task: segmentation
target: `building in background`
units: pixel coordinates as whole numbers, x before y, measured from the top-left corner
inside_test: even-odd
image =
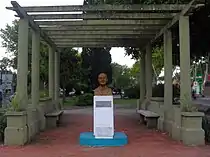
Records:
[[[14,93],[14,81],[13,83],[14,78],[14,74],[10,71],[0,71],[0,90],[3,94],[4,95],[10,95]]]

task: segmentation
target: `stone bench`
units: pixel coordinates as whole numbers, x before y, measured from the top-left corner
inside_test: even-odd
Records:
[[[157,127],[158,119],[160,116],[158,114],[148,110],[137,110],[137,112],[140,116],[140,123],[146,123],[147,128],[153,129],[154,128],[156,129]]]
[[[49,113],[45,114],[46,120],[46,124],[47,128],[53,128],[58,127],[56,126],[60,123],[62,114],[63,114],[63,112],[61,109],[60,111],[56,111]]]

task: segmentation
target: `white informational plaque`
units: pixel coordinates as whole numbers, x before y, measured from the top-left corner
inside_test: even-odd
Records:
[[[114,134],[114,113],[113,100],[113,96],[94,96],[94,134],[95,138],[113,138]]]

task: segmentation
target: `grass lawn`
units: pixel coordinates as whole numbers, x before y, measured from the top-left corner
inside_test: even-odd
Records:
[[[75,106],[75,105],[77,101],[77,97],[69,97],[71,98],[66,98],[65,103],[64,101],[64,106]]]
[[[137,101],[137,99],[114,99],[114,104],[125,105],[136,105]]]
[[[136,105],[137,99],[114,99],[114,104],[121,105]],[[66,98],[66,101],[64,102],[64,106],[75,106],[75,105],[77,101],[77,97],[69,97],[71,98]]]

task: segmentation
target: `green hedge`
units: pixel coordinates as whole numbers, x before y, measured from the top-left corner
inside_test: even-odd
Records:
[[[164,84],[157,84],[159,85],[155,85],[152,90],[152,97],[164,97]]]
[[[93,106],[93,94],[91,93],[86,93],[77,97],[76,105],[79,106]]]
[[[208,116],[204,116],[202,122],[202,127],[205,133],[205,140],[206,142],[210,142],[210,123],[207,117]]]
[[[124,90],[125,94],[124,96],[132,99],[138,99],[140,95],[140,87],[138,84],[137,86],[129,88]],[[164,97],[164,84],[157,84],[159,85],[155,85],[152,90],[152,96],[155,97]],[[175,97],[179,97],[180,93],[180,89],[178,88],[174,85],[173,86],[173,98]]]
[[[5,112],[0,112],[0,137],[3,139],[0,139],[0,141],[3,141],[4,139],[4,131],[7,125]]]
[[[140,95],[140,90],[139,86],[135,86],[137,87],[132,87],[124,90],[124,94],[125,92],[124,97],[127,97],[131,99],[138,99]]]
[[[159,85],[154,86],[152,92],[152,96],[155,97],[164,97],[164,84],[157,84]],[[181,96],[180,95],[180,90],[177,86],[173,85],[172,90],[173,88],[173,98]]]

